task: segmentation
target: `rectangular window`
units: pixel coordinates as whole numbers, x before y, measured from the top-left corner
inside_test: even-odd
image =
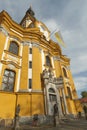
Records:
[[[30,48],[30,54],[32,54],[32,48]]]
[[[29,61],[29,68],[32,68],[32,61]]]
[[[32,79],[29,79],[29,89],[33,88],[32,87]]]

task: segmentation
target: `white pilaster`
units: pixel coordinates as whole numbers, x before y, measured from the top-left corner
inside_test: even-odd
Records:
[[[60,98],[59,94],[60,96],[59,91],[57,91],[57,101],[58,105],[59,117],[62,117],[63,115],[61,105]]]
[[[29,85],[29,79],[32,79],[32,68],[29,68],[29,62],[32,62],[32,53],[31,55],[29,51],[28,58],[28,91],[31,92],[32,88],[30,90]],[[32,44],[30,42],[29,46],[29,50],[31,48],[32,50]]]
[[[17,85],[16,92],[18,92],[20,88],[20,81],[21,69],[18,70],[18,74]]]
[[[64,88],[62,88],[62,92],[64,101],[64,103],[66,114],[69,114],[68,111],[66,100],[64,90]]]
[[[53,68],[55,68],[54,63],[53,57],[51,57],[52,64]],[[56,78],[56,74],[54,69],[54,75]]]
[[[1,77],[2,67],[2,63],[0,63],[0,75]]]
[[[44,66],[45,62],[44,55],[44,51],[42,49],[41,53],[42,65],[42,72],[45,68]]]

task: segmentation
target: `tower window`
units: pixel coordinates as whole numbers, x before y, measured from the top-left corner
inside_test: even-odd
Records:
[[[19,47],[17,43],[13,41],[11,41],[9,48],[9,52],[14,53],[12,54],[18,55],[19,49]]]
[[[33,88],[32,87],[32,79],[29,79],[29,89]]]
[[[4,72],[2,84],[2,90],[7,91],[13,91],[14,90],[15,76],[15,72],[10,70],[6,69]]]
[[[50,67],[52,67],[51,62],[51,60],[49,56],[46,56],[46,65]]]
[[[67,69],[63,68],[64,77],[68,78],[66,77],[68,77],[67,74],[66,70]]]

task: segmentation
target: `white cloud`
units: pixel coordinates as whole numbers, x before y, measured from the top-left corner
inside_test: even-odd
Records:
[[[53,19],[44,19],[46,20],[43,19],[45,24],[48,28],[49,30],[50,28],[51,32],[55,30],[55,29],[59,29],[59,27],[57,26],[59,26],[57,22],[58,21],[56,21]]]
[[[87,77],[78,77],[74,79],[76,88],[78,90],[82,90],[86,88],[87,84]]]

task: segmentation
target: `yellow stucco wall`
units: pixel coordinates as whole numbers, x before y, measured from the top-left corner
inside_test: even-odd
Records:
[[[44,103],[43,94],[37,94],[39,93],[36,94],[32,93],[34,94],[30,93],[32,94],[19,94],[17,98],[17,104],[20,104],[20,111],[19,115],[22,116],[31,116],[35,114],[44,114]]]
[[[9,118],[7,119],[12,118],[14,118],[15,114],[15,106],[16,98],[15,94],[7,93],[1,93],[0,91],[0,118]]]
[[[61,70],[60,61],[56,61],[58,60],[54,61],[54,65],[55,69],[56,77],[58,77],[62,75]]]
[[[41,90],[41,75],[40,74],[42,73],[41,68],[41,57],[40,50],[38,48],[34,47],[33,48],[33,58],[32,69],[33,67],[32,72],[32,81],[33,79],[32,84],[32,89],[37,90]]]
[[[23,52],[22,56],[23,54],[22,58],[22,62],[21,75],[20,88],[21,89],[28,89],[28,70],[29,66],[28,59],[28,55],[29,51],[27,50],[29,50],[28,46],[24,46],[23,48]]]

